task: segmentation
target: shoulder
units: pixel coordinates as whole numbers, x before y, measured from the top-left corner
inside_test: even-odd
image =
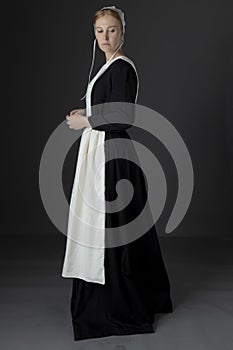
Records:
[[[119,75],[136,76],[136,73],[134,68],[132,65],[132,64],[125,60],[120,58],[116,60],[110,65],[109,70],[111,74],[112,75],[117,76]]]

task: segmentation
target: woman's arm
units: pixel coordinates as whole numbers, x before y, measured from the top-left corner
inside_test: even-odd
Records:
[[[137,76],[135,72],[133,67],[127,62],[120,60],[111,67],[110,85],[110,94],[105,104],[96,105],[92,106],[92,115],[88,119],[91,127],[96,130],[105,131],[117,131],[129,128],[133,124],[134,116],[134,106],[137,90]],[[106,103],[108,102],[118,102],[120,103]],[[128,102],[130,103],[122,103],[120,102]]]

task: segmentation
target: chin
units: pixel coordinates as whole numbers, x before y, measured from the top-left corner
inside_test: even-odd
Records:
[[[102,51],[105,53],[109,52],[108,53],[113,51],[111,49],[106,47],[107,48],[102,48]]]

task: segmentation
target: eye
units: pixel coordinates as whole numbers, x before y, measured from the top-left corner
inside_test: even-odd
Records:
[[[102,30],[98,30],[97,33],[102,33],[103,31]],[[115,32],[115,29],[113,29],[109,32],[113,32],[111,33]]]

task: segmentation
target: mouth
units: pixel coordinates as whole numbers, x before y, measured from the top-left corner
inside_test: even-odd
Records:
[[[105,43],[101,44],[104,45],[110,46],[109,45],[111,44]]]

